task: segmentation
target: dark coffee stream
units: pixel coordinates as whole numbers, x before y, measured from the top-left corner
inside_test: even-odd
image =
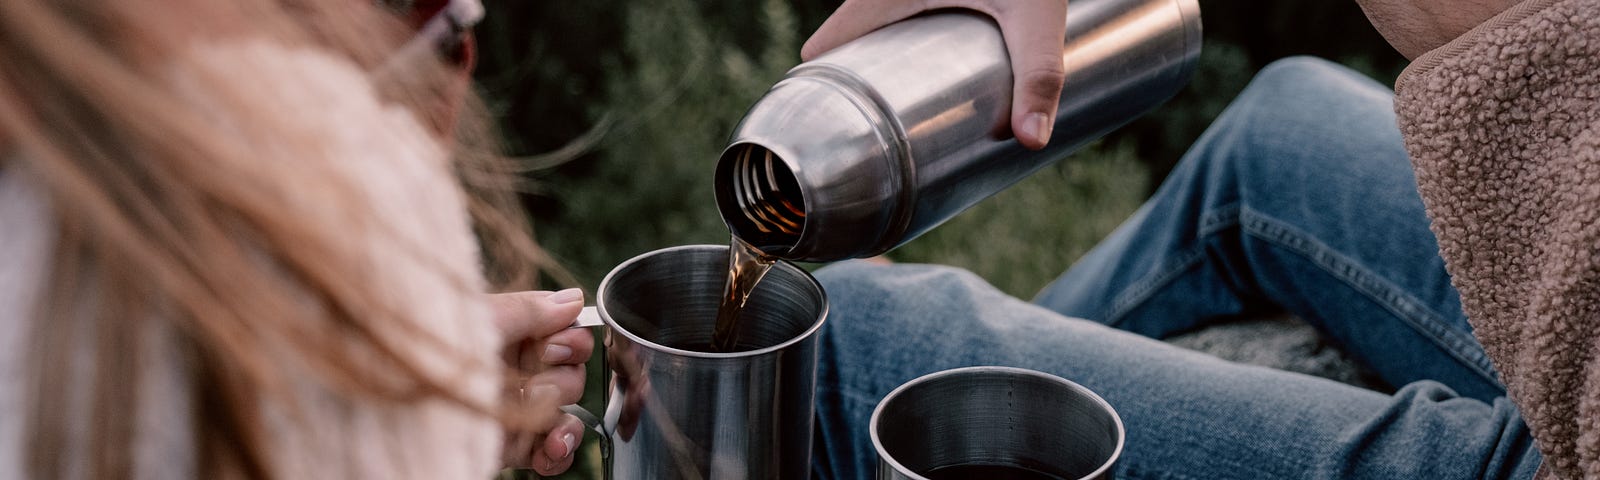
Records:
[[[742,310],[754,288],[777,260],[737,237],[733,237],[729,248],[728,274],[723,296],[719,305],[715,327],[712,338],[712,350],[719,352],[731,352],[737,350],[739,324]]]

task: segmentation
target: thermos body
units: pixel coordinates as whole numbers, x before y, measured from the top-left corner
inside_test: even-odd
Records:
[[[976,12],[945,10],[891,24],[791,70],[751,107],[732,134],[714,175],[718,207],[733,234],[777,256],[800,261],[830,261],[881,254],[910,240],[960,212],[1162,104],[1189,81],[1202,44],[1199,10],[1195,0],[1075,0],[1069,5],[1064,54],[1065,82],[1050,143],[1040,151],[1025,150],[1011,135],[1009,124],[1013,75],[1001,33],[992,19]]]

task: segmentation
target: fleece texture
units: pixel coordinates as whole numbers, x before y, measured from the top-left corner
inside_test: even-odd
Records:
[[[1541,478],[1600,478],[1600,289],[1600,0],[1527,0],[1413,63],[1396,83],[1396,112],[1440,248],[1469,320],[1531,428],[1544,460]]]

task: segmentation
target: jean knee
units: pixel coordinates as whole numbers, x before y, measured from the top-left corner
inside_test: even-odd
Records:
[[[1374,168],[1388,171],[1395,159],[1403,163],[1406,157],[1394,119],[1391,90],[1374,80],[1341,65],[1314,57],[1298,56],[1275,61],[1260,71],[1204,136],[1198,154],[1207,162],[1228,161],[1227,170],[1252,178],[1257,176],[1249,172],[1262,172],[1266,179],[1281,179],[1303,184],[1322,177],[1330,169],[1346,169],[1350,162],[1380,162]]]
[[[1287,133],[1322,130],[1332,125],[1344,130],[1354,124],[1358,128],[1373,123],[1368,120],[1377,119],[1377,126],[1394,129],[1392,93],[1387,87],[1360,73],[1333,62],[1309,56],[1297,56],[1278,60],[1262,68],[1230,106],[1230,110],[1242,110],[1248,113],[1250,123],[1267,128],[1271,133]]]
[[[975,276],[958,268],[916,264],[877,265],[866,262],[852,261],[829,266],[814,273],[827,295],[829,308],[824,334],[836,357],[888,359],[914,356],[915,349],[901,348],[885,350],[885,346],[901,346],[937,342],[929,335],[942,335],[943,330],[928,329],[928,325],[937,321],[949,328],[947,317],[961,319],[974,316],[960,313],[974,309],[970,299]]]
[[[1261,69],[1252,79],[1240,96],[1240,100],[1258,101],[1265,100],[1280,104],[1287,102],[1292,105],[1298,100],[1318,98],[1341,98],[1348,94],[1366,95],[1371,93],[1388,94],[1388,89],[1367,76],[1335,62],[1311,56],[1293,56],[1274,61]],[[1318,103],[1315,107],[1331,107],[1339,105]]]
[[[1252,81],[1270,84],[1276,84],[1288,82],[1301,82],[1313,80],[1331,75],[1341,75],[1351,71],[1340,64],[1318,57],[1306,55],[1299,55],[1278,59],[1273,61],[1259,71]]]
[[[913,264],[878,265],[866,262],[852,261],[829,266],[817,271],[815,275],[828,297],[831,323],[848,323],[866,320],[874,323],[912,321],[919,316],[904,313],[967,308],[974,297],[994,294],[985,282],[974,274],[959,268],[937,265]]]
[[[869,317],[883,316],[879,313],[893,308],[888,304],[896,301],[891,293],[898,289],[894,284],[897,279],[892,268],[861,261],[849,261],[830,265],[816,271],[814,275],[823,288],[828,304],[827,330],[853,329],[858,325],[876,323],[883,320]]]

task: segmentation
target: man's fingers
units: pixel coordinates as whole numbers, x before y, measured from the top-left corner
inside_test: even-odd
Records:
[[[802,60],[811,60],[828,51],[886,25],[926,11],[944,8],[964,8],[978,11],[993,17],[1000,25],[1012,65],[1014,82],[1010,122],[1013,133],[1023,146],[1030,149],[1043,149],[1051,136],[1065,77],[1063,58],[1067,4],[1067,0],[847,0],[824,23],[802,47]]]
[[[508,339],[531,338],[543,338],[565,329],[573,323],[583,305],[583,292],[579,289],[574,288],[556,292],[530,291],[506,293],[491,295],[491,304],[494,310],[496,322],[502,332]]]
[[[837,47],[886,25],[909,17],[922,11],[925,2],[906,0],[846,0],[801,47],[801,60],[808,61]]]
[[[1030,149],[1041,149],[1047,144],[1052,132],[1065,77],[1063,57],[1067,3],[1062,0],[1028,0],[1030,1],[996,2],[994,16],[1000,24],[1007,47],[1014,75],[1011,121],[1013,131],[1020,143]]]

